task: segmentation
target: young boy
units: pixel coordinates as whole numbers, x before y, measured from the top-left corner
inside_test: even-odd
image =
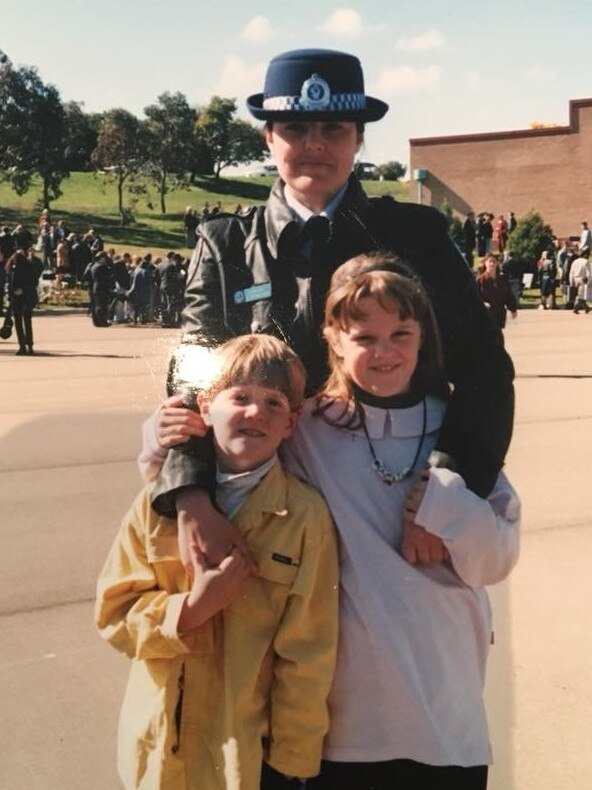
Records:
[[[326,703],[334,668],[337,633],[338,559],[331,517],[319,494],[283,471],[275,455],[279,445],[291,432],[304,396],[305,370],[296,355],[282,342],[266,335],[247,335],[229,341],[214,352],[221,366],[211,385],[198,396],[201,414],[213,431],[217,466],[216,503],[243,534],[258,568],[254,573],[240,553],[232,548],[218,567],[207,567],[195,547],[193,579],[188,578],[179,557],[176,522],[157,516],[150,506],[150,486],[143,490],[124,519],[98,581],[96,623],[103,637],[133,660],[119,724],[118,769],[125,788],[153,790],[255,790],[298,786],[298,779],[318,774],[322,742],[328,727]]]

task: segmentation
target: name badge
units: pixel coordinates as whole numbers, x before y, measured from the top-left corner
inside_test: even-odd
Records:
[[[248,288],[235,292],[234,297],[234,303],[238,305],[271,298],[272,292],[271,282],[267,282],[252,286]]]

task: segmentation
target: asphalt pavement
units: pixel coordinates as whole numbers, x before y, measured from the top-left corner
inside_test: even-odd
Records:
[[[135,461],[140,443],[140,424],[164,395],[164,378],[169,352],[179,335],[176,330],[128,326],[96,327],[81,313],[35,315],[36,356],[16,357],[15,339],[0,342],[0,645],[0,790],[115,790],[120,786],[115,771],[116,721],[129,663],[98,638],[91,621],[95,580],[118,524],[141,484]],[[496,763],[491,773],[490,790],[589,790],[592,785],[591,713],[592,595],[592,493],[589,454],[592,420],[592,315],[524,310],[505,336],[516,366],[517,417],[506,470],[524,502],[522,556],[510,579],[492,589],[495,629],[486,693]]]

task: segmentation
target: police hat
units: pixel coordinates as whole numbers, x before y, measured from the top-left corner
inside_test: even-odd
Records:
[[[360,62],[355,56],[337,51],[318,49],[304,49],[282,53],[271,60],[267,70],[263,93],[252,95],[247,100],[247,106],[252,115],[259,120],[271,121],[294,120],[343,120],[363,122],[377,121],[384,116],[389,106],[380,100],[365,95],[363,74]]]

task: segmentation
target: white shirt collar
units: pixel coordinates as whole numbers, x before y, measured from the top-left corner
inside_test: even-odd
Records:
[[[240,473],[224,472],[216,468],[216,501],[227,517],[231,518],[238,510],[247,498],[252,489],[256,487],[261,480],[269,471],[277,459],[276,453],[270,459],[255,469]]]
[[[287,204],[297,215],[301,225],[304,225],[309,218],[316,215],[311,210],[298,201],[290,187],[286,183],[284,186],[284,197]],[[320,213],[320,216],[324,216],[332,220],[347,188],[348,182],[339,190]]]

